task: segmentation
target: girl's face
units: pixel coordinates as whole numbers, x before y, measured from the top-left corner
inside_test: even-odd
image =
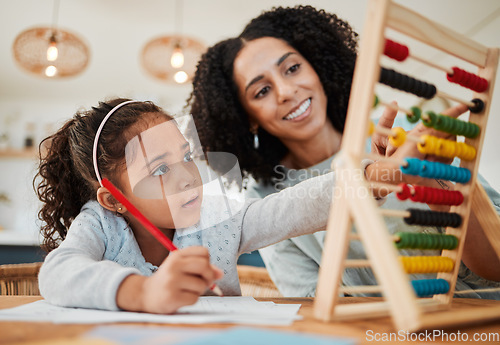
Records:
[[[295,141],[306,140],[317,134],[324,126],[327,118],[326,114],[327,100],[323,87],[314,69],[302,55],[283,40],[270,37],[264,37],[247,42],[237,56],[234,62],[234,78],[238,90],[240,102],[249,115],[249,119],[252,127],[258,125],[284,142],[290,140]]]
[[[203,197],[203,184],[197,167],[192,158],[192,152],[189,144],[179,130],[174,121],[163,121],[152,126],[129,141],[126,148],[127,171],[123,174],[121,183],[124,188],[124,193],[137,208],[154,224],[160,228],[167,228],[171,229],[188,227],[198,222],[200,217],[200,209]]]

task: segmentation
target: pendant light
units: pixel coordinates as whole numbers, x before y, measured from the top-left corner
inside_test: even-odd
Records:
[[[90,55],[88,46],[75,34],[57,27],[57,23],[59,6],[59,0],[54,0],[53,15],[53,25],[50,27],[35,27],[21,32],[16,38],[13,45],[13,54],[15,62],[25,71],[46,78],[63,78],[77,75],[84,71],[88,64]]]
[[[174,11],[175,17],[175,30],[177,34],[158,37],[148,42],[144,47],[141,53],[141,63],[147,73],[157,79],[171,83],[182,84],[191,81],[194,75],[198,61],[206,49],[205,45],[196,39],[182,34],[182,19],[183,15],[182,0],[175,0],[175,7]]]

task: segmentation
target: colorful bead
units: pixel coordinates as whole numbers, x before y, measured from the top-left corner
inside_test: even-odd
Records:
[[[396,195],[398,199],[403,201],[407,199],[411,196],[411,192],[409,187],[408,185],[404,183],[401,183],[397,186],[401,189],[397,192],[396,191]]]
[[[437,294],[444,294],[448,292],[450,288],[449,284],[446,280],[442,279],[423,279],[419,280],[415,280],[411,282],[417,296],[420,297],[424,297],[431,296]]]
[[[470,180],[471,176],[470,170],[465,168],[452,166],[443,163],[420,160],[416,158],[405,158],[404,161],[407,162],[400,167],[402,173],[417,176],[421,176],[427,178],[443,179],[461,183],[466,183]]]
[[[405,60],[409,55],[409,51],[408,47],[388,39],[386,39],[384,50],[383,54],[395,60],[400,61],[400,62]]]
[[[458,245],[458,239],[455,235],[438,234],[412,233],[410,232],[399,232],[394,235],[399,239],[394,242],[397,249],[414,249],[437,250],[441,250],[446,249],[451,250],[455,249]]]
[[[454,261],[448,257],[438,256],[401,256],[400,259],[406,273],[411,274],[433,273],[444,272],[449,272],[453,270],[454,266]]]
[[[400,90],[414,94],[417,96],[427,99],[431,99],[436,95],[437,91],[436,87],[434,85],[427,83],[397,72],[391,69],[381,68],[381,71],[379,81],[381,83]]]
[[[435,124],[437,116],[436,113],[435,113],[431,111],[427,111],[425,116],[422,117],[422,121],[425,126],[428,127],[433,127]]]
[[[371,136],[372,136],[375,131],[375,125],[371,120],[369,123],[368,135]]]
[[[410,212],[410,216],[403,218],[406,223],[410,225],[424,225],[445,227],[449,226],[450,227],[458,228],[462,222],[462,218],[459,214],[451,212],[442,212],[414,209],[411,208],[406,211]]]
[[[488,81],[485,79],[457,67],[452,67],[453,73],[451,74],[447,74],[448,81],[458,84],[462,86],[470,89],[477,92],[483,92],[487,90],[488,86]]]
[[[415,106],[414,106],[410,108],[411,112],[411,114],[407,114],[407,120],[411,123],[417,123],[421,117],[421,109]]]
[[[389,137],[389,143],[394,146],[397,147],[401,146],[406,140],[406,132],[403,128],[399,127],[395,127],[391,129],[393,134]]]

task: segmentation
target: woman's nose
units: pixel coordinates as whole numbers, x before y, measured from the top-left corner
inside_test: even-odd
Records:
[[[288,101],[292,99],[297,91],[297,88],[295,84],[289,81],[285,80],[281,80],[276,83],[276,87],[278,100],[279,103],[283,103]]]

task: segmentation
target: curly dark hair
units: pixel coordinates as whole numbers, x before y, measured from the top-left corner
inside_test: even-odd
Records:
[[[263,13],[251,21],[238,37],[225,40],[209,48],[199,62],[193,81],[193,90],[187,102],[196,124],[201,143],[205,151],[220,151],[233,153],[237,156],[242,170],[245,176],[251,175],[258,180],[266,184],[270,183],[276,172],[274,168],[288,151],[280,140],[259,127],[258,131],[260,146],[257,150],[253,147],[253,135],[250,131],[250,124],[248,116],[239,101],[236,85],[233,78],[233,62],[246,41],[264,37],[274,37],[285,41],[307,59],[318,75],[327,96],[327,115],[332,124],[338,131],[343,132],[356,57],[358,35],[352,29],[348,23],[340,19],[336,15],[308,6],[298,6],[291,8],[278,7]]]
[[[40,143],[38,171],[33,180],[33,186],[38,198],[43,204],[38,214],[38,218],[42,221],[41,232],[43,239],[42,247],[48,252],[56,248],[66,236],[69,227],[85,203],[90,200],[96,200],[99,184],[93,168],[93,144],[96,133],[103,119],[112,108],[129,99],[114,99],[106,102],[100,102],[98,106],[86,111],[79,111],[54,134],[46,138]],[[125,163],[125,148],[127,141],[141,131],[141,126],[132,126],[140,121],[146,125],[151,117],[140,117],[146,113],[172,118],[151,102],[134,102],[119,108],[107,121],[100,135],[97,155],[99,170],[102,177],[106,177],[116,185],[120,185],[117,180],[119,168]]]

